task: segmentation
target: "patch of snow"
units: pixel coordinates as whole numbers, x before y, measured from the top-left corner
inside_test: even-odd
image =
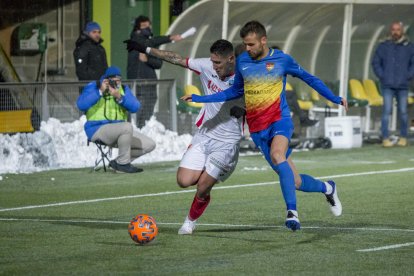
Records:
[[[0,174],[11,173],[27,173],[53,169],[68,168],[72,168],[93,167],[97,154],[97,148],[93,145],[87,146],[87,138],[83,128],[87,118],[83,115],[80,119],[71,123],[61,123],[58,119],[51,118],[46,122],[41,123],[40,130],[33,133],[20,133],[13,135],[8,135],[0,134]],[[134,128],[135,131],[145,134],[155,140],[156,144],[156,149],[152,152],[145,155],[135,160],[134,164],[164,161],[180,160],[191,141],[192,137],[190,134],[179,135],[175,132],[166,129],[162,124],[152,117],[142,129]],[[117,155],[117,149],[113,149],[112,156],[114,159]]]

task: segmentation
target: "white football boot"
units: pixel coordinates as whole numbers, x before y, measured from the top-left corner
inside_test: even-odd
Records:
[[[288,210],[287,213],[287,215],[285,223],[286,227],[292,230],[293,231],[299,230],[301,225],[300,224],[298,217],[298,212],[295,210]]]
[[[333,180],[328,180],[330,181],[324,182],[328,185],[332,186],[332,192],[329,194],[325,194],[328,204],[329,202],[330,209],[334,216],[340,216],[342,213],[342,205],[339,199],[336,185]]]
[[[190,217],[187,216],[183,224],[179,230],[178,229],[178,234],[181,235],[191,235],[196,226],[196,220],[193,221],[188,218]]]

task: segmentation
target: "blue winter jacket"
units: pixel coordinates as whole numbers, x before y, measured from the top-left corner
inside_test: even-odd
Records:
[[[382,87],[386,88],[403,89],[408,89],[410,80],[414,77],[414,46],[411,42],[404,40],[398,43],[391,40],[387,40],[379,44],[374,55],[372,62],[374,72],[380,80]]]
[[[85,112],[94,105],[98,102],[101,97],[98,86],[96,81],[94,82],[90,82],[83,90],[77,101],[77,106],[81,111]],[[132,93],[128,86],[123,86],[124,91],[124,95],[122,101],[119,105],[120,105],[130,112],[134,113],[138,111],[140,107],[140,103],[136,97]],[[123,122],[123,120],[102,120],[100,121],[86,121],[84,128],[86,133],[89,140],[93,137],[94,133],[103,125],[113,123]]]

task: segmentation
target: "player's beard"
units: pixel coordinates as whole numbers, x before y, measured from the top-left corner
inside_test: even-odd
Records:
[[[257,51],[248,52],[251,58],[255,60],[259,58],[263,53],[264,51],[264,46],[265,48],[264,44],[260,44],[260,46]]]
[[[260,54],[260,53],[249,51],[248,53],[251,58],[253,59],[257,59],[257,58]]]
[[[402,35],[396,34],[398,33],[393,33],[392,36],[391,36],[394,41],[397,41],[401,39]]]

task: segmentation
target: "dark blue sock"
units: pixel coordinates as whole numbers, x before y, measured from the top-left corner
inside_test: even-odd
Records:
[[[302,185],[297,189],[304,192],[319,192],[324,193],[326,192],[326,188],[325,184],[321,181],[316,179],[313,177],[309,175],[304,174],[300,174],[302,181]]]
[[[277,165],[277,166],[279,173],[280,183],[282,192],[287,208],[287,210],[297,210],[296,207],[296,193],[294,177],[293,172],[289,165],[287,161],[285,161],[281,163]]]

